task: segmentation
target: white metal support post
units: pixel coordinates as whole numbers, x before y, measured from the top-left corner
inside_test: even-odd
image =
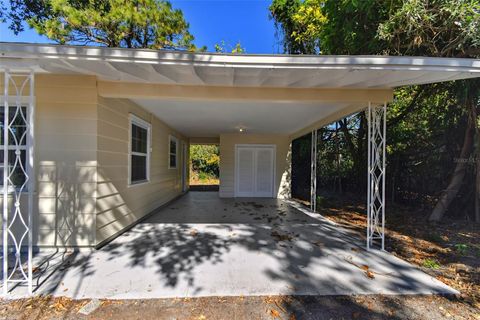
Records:
[[[369,102],[367,113],[368,129],[367,184],[367,251],[373,246],[374,240],[381,240],[381,249],[385,250],[385,189],[386,167],[386,115],[387,109],[386,102],[382,104],[374,104]]]
[[[8,70],[4,71],[4,94],[1,102],[4,113],[2,133],[3,137],[3,210],[2,220],[3,234],[3,293],[7,294],[10,289],[10,284],[27,284],[29,293],[33,291],[32,257],[33,242],[32,227],[34,184],[34,121],[35,117],[34,80],[34,71],[12,73]],[[26,205],[23,199],[27,198]]]
[[[311,191],[310,208],[312,212],[316,212],[316,191],[317,185],[316,187],[317,159],[317,130],[313,130],[311,134],[312,139],[311,142]]]

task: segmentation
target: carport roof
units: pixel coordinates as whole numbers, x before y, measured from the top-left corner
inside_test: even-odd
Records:
[[[470,59],[392,56],[319,56],[297,55],[279,55],[196,53],[175,51],[56,45],[48,44],[0,43],[1,68],[8,68],[13,71],[32,67],[38,72],[68,74],[81,74],[96,75],[100,80],[183,85],[201,85],[245,87],[316,88],[391,88],[408,85],[422,84],[469,78],[480,77],[480,60]]]
[[[364,109],[369,102],[382,103],[392,100],[394,87],[480,77],[480,60],[444,58],[386,56],[324,56],[197,53],[177,51],[18,43],[0,43],[0,71],[7,69],[13,73],[32,69],[37,73],[92,75],[97,77],[98,95],[107,98],[120,98],[132,100],[187,137],[216,138],[225,133],[237,133],[241,127],[248,133],[288,135],[293,139],[333,121]]]

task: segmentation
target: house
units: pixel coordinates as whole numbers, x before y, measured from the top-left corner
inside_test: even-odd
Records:
[[[10,171],[3,170],[3,220],[2,236],[4,253],[10,249],[19,263],[31,261],[32,247],[100,247],[158,208],[188,191],[188,146],[193,143],[217,143],[220,147],[220,197],[289,197],[290,142],[335,120],[365,109],[369,110],[369,218],[367,246],[375,239],[384,239],[385,115],[395,87],[480,77],[480,60],[416,57],[348,56],[238,55],[14,43],[0,43],[1,137],[11,136],[6,142],[2,137],[3,164],[10,163]],[[23,262],[20,253],[22,246],[29,247],[29,258]],[[31,263],[28,274],[19,268],[25,279],[31,276]],[[316,197],[312,186],[312,206]],[[8,263],[8,255],[4,255],[4,266]],[[9,278],[5,267],[4,279]]]

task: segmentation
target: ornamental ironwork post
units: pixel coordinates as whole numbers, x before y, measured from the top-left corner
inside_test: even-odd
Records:
[[[310,208],[312,212],[316,212],[316,192],[317,184],[316,180],[317,166],[317,130],[313,130],[311,134],[311,185],[310,183],[311,188],[310,197],[311,195],[310,202]]]
[[[34,184],[34,109],[34,72],[30,70],[26,72],[11,72],[5,69],[4,76],[4,93],[1,106],[3,110],[2,128],[3,174],[3,213],[2,217],[3,243],[3,293],[7,294],[13,285],[27,284],[29,293],[32,293],[33,276],[32,271],[32,249],[33,244],[32,227]]]
[[[367,184],[367,250],[373,246],[375,240],[380,240],[381,244],[381,249],[385,250],[385,190],[386,168],[386,116],[387,108],[386,103],[380,104],[374,104],[369,102],[367,113],[368,129]]]

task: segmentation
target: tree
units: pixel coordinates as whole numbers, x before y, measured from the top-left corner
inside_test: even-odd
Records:
[[[270,11],[278,30],[283,36],[284,49],[286,53],[357,54],[381,54],[447,57],[479,57],[480,43],[480,6],[478,0],[431,0],[427,1],[411,0],[273,0]],[[467,172],[471,166],[464,163],[469,155],[480,155],[479,111],[480,105],[480,84],[477,79],[395,89],[396,100],[389,105],[388,124],[388,143],[387,150],[390,169],[387,179],[393,197],[398,189],[410,200],[423,192],[428,199],[439,195],[438,186],[444,185],[445,176],[450,175],[451,180],[439,197],[437,213],[432,214],[432,220],[440,220],[446,209],[452,202],[475,203],[475,218],[480,220],[480,158],[476,158],[476,178],[472,178]],[[347,149],[353,162],[350,178],[355,177],[358,191],[364,184],[359,174],[365,163],[365,130],[360,130],[364,114],[360,114],[338,122],[341,132],[342,146]],[[308,21],[306,25],[299,23],[300,11],[307,12],[306,7],[321,11],[315,15],[323,19],[304,19],[300,21]],[[472,198],[471,186],[472,180],[476,182],[476,192]],[[453,166],[453,159],[459,155],[461,159]]]
[[[324,26],[326,21],[322,8],[324,1],[320,0],[273,0],[269,8],[270,12],[270,16],[275,22],[278,31],[280,29],[283,39],[284,51],[291,54],[318,54],[320,51],[320,32]]]
[[[389,46],[383,51],[399,55],[422,55],[442,57],[480,57],[480,2],[476,0],[432,0],[427,2],[415,0],[406,0],[387,21],[380,24],[378,31],[378,37],[388,42]],[[455,166],[454,172],[447,187],[441,195],[429,219],[433,221],[440,221],[451,203],[457,195],[463,182],[467,166],[466,160],[473,150],[474,133],[478,136],[479,129],[477,116],[480,105],[480,82],[477,80],[460,81],[454,89],[460,102],[465,106],[468,119],[460,155],[460,159]],[[479,173],[480,169],[477,165],[477,178],[475,198],[475,205],[476,219],[480,218],[480,211],[478,199],[480,194]]]
[[[218,177],[219,173],[220,156],[219,155],[219,147],[216,145],[190,145],[190,161],[192,170],[198,173],[202,173],[216,177]]]
[[[22,21],[26,21],[29,26],[33,28],[39,33],[61,44],[98,44],[110,47],[144,48],[161,49],[181,49],[196,50],[192,42],[194,38],[188,31],[189,25],[185,20],[181,11],[173,8],[168,0],[29,0],[25,1],[11,0],[8,16],[10,22],[10,28],[17,33],[23,30]]]
[[[241,54],[246,53],[246,49],[242,47],[241,42],[239,41],[233,46],[227,43],[223,40],[219,43],[216,43],[214,46],[215,52],[220,53],[224,53]]]

